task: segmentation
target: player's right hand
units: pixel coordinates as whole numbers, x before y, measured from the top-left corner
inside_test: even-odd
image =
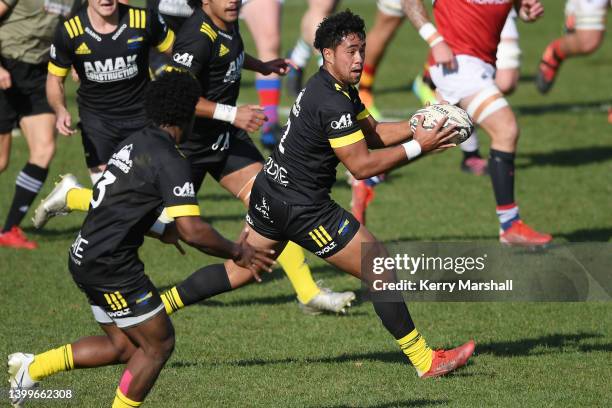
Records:
[[[432,47],[431,50],[434,60],[436,64],[441,64],[445,68],[451,70],[456,70],[457,64],[455,57],[450,47],[445,41],[442,41]]]
[[[266,116],[263,112],[263,107],[258,105],[244,105],[238,107],[236,117],[233,123],[233,125],[248,132],[254,132],[258,130],[268,118]]]
[[[5,90],[11,88],[12,84],[11,76],[9,72],[4,68],[0,65],[0,89]]]
[[[76,132],[76,130],[72,129],[72,121],[70,113],[66,109],[56,114],[56,127],[58,132],[65,136],[70,136]]]
[[[451,147],[455,147],[457,145],[448,141],[459,133],[455,129],[456,125],[451,125],[445,128],[443,128],[448,118],[445,116],[439,121],[433,129],[428,130],[423,127],[424,117],[422,116],[419,121],[419,123],[414,133],[413,139],[417,141],[420,145],[423,153],[435,151],[441,151]]]
[[[272,272],[271,267],[277,262],[270,256],[274,255],[274,250],[251,246],[247,241],[248,233],[248,229],[244,229],[237,243],[239,249],[238,256],[234,258],[234,262],[239,266],[249,269],[257,282],[261,282],[260,271]]]

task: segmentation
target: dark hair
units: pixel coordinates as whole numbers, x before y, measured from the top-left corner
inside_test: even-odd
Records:
[[[193,9],[201,9],[203,4],[202,0],[187,0],[187,4]]]
[[[183,70],[174,69],[172,70],[163,72],[156,80],[149,83],[145,91],[145,109],[147,117],[157,126],[184,126],[190,122],[194,114],[196,105],[201,93],[201,89],[197,80],[189,73]]]
[[[346,10],[327,17],[320,23],[315,34],[314,47],[322,53],[324,48],[335,49],[343,40],[348,34],[355,33],[362,39],[366,39],[364,19],[347,9]]]

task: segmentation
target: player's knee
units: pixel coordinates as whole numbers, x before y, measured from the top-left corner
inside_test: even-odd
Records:
[[[174,332],[172,329],[171,332],[159,339],[157,339],[142,347],[144,352],[151,360],[163,363],[168,360],[174,350],[175,344],[175,337]]]
[[[32,148],[30,152],[30,162],[44,168],[47,168],[54,156],[56,147],[54,141],[47,141],[49,142],[38,143],[34,146]]]
[[[603,35],[598,33],[590,33],[580,37],[579,48],[580,53],[585,54],[591,54],[595,52],[600,46],[602,42]]]
[[[117,360],[118,361],[123,364],[128,362],[134,353],[138,348],[126,337],[124,336],[120,338],[113,339],[113,345],[115,349]]]

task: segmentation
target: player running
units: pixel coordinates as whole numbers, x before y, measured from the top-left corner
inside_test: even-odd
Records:
[[[511,1],[487,0],[476,2],[448,0],[437,0],[434,4],[434,16],[440,28],[439,32],[429,20],[422,0],[405,0],[404,7],[406,14],[421,36],[434,45],[430,62],[430,73],[438,93],[442,99],[466,109],[476,123],[480,125],[492,138],[488,166],[497,205],[496,210],[500,225],[499,238],[502,243],[511,245],[542,246],[551,242],[551,235],[537,232],[521,220],[514,195],[515,155],[519,133],[517,121],[508,103],[494,82],[496,53],[501,31],[514,3],[522,20],[529,22],[534,21],[542,15],[543,7],[538,0]]]
[[[146,116],[155,124],[139,131],[124,140],[113,154],[100,181],[89,213],[69,252],[69,268],[75,282],[88,298],[95,319],[106,335],[84,337],[72,343],[36,355],[20,353],[10,354],[8,361],[13,406],[22,406],[25,401],[23,394],[43,379],[58,372],[79,368],[87,368],[118,364],[126,365],[117,389],[112,408],[140,407],[174,348],[174,330],[155,287],[144,271],[144,265],[137,255],[144,237],[158,216],[157,210],[162,204],[175,219],[176,228],[168,228],[161,240],[175,243],[177,236],[202,252],[229,259],[256,272],[261,269],[267,270],[272,263],[269,250],[256,249],[245,242],[245,234],[237,244],[227,240],[209,225],[201,221],[198,203],[193,192],[190,165],[176,146],[191,127],[199,90],[198,84],[189,74],[172,72],[164,75],[147,87],[145,98]]]
[[[72,118],[66,106],[64,84],[65,78],[73,65],[81,82],[77,91],[81,133],[86,161],[93,184],[99,179],[116,147],[129,134],[145,127],[147,123],[142,96],[143,91],[149,79],[149,48],[154,45],[161,52],[170,52],[174,39],[174,32],[167,28],[163,20],[154,12],[121,4],[116,0],[89,0],[88,5],[58,28],[51,50],[47,81],[47,94],[50,104],[57,116],[56,127],[61,134],[70,135],[76,133],[72,126]]]
[[[330,191],[336,179],[336,168],[340,161],[357,177],[366,178],[408,163],[425,153],[453,147],[446,141],[456,133],[451,125],[441,132],[442,122],[434,130],[428,131],[419,126],[413,136],[407,121],[394,123],[379,123],[371,117],[360,100],[356,88],[362,71],[365,49],[364,21],[348,10],[324,19],[316,31],[315,46],[323,55],[324,65],[308,82],[295,101],[280,142],[256,178],[246,219],[251,231],[247,241],[259,247],[282,251],[289,241],[294,241],[341,270],[360,278],[362,256],[387,256],[386,248],[349,213],[330,198]],[[403,301],[387,302],[373,300],[374,307],[384,326],[394,337],[421,377],[433,377],[443,375],[465,364],[475,349],[473,341],[451,350],[434,352],[427,345],[423,337],[417,330]],[[221,265],[209,266],[198,272],[203,275],[213,271],[223,271],[231,276],[241,276],[245,283],[252,278],[251,272],[231,261]],[[192,276],[176,287],[183,307],[203,299],[192,296],[198,281]],[[362,243],[369,243],[373,249],[366,254],[362,252]]]
[[[606,17],[609,5],[609,0],[567,0],[565,9],[566,19],[566,34],[550,43],[544,50],[535,80],[537,89],[543,94],[549,92],[553,85],[561,65],[565,59],[594,53],[601,45],[604,39],[606,27]]]
[[[174,64],[190,71],[200,82],[202,93],[197,106],[194,129],[181,147],[191,164],[195,193],[199,191],[207,172],[234,196],[244,202],[248,206],[253,180],[263,166],[263,158],[247,133],[257,130],[266,118],[258,105],[236,106],[243,67],[265,74],[275,72],[282,75],[286,73],[287,63],[282,59],[273,60],[265,63],[245,53],[239,30],[238,19],[241,2],[234,0],[209,0],[203,2],[193,1],[194,13],[183,25],[174,46],[173,57]],[[301,248],[291,243],[279,258],[279,262],[289,278],[296,292],[301,309],[307,314],[319,314],[324,311],[344,313],[356,296],[351,292],[338,293],[320,287],[315,283]],[[79,208],[87,212],[91,198],[91,190],[79,188],[74,179],[70,177],[64,179],[39,207],[36,212],[35,225],[40,226],[55,214]],[[216,286],[206,286],[215,294],[230,290],[241,285],[223,272],[210,275],[206,278],[220,283]]]

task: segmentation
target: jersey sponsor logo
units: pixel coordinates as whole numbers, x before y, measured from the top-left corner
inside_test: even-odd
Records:
[[[261,204],[259,204],[255,203],[255,209],[262,214],[263,218],[271,222],[270,217],[270,208],[268,204],[267,203],[266,198],[262,196],[261,200]]]
[[[186,183],[182,186],[176,186],[173,188],[173,192],[175,196],[180,197],[195,197],[194,185],[190,182],[184,182]]]
[[[89,241],[83,238],[82,237],[80,231],[77,237],[71,246],[70,254],[72,261],[78,265],[81,265],[81,260],[83,256],[84,247],[89,244]]]
[[[320,256],[321,256],[329,252],[335,248],[337,247],[337,246],[336,242],[331,242],[329,245],[325,246],[322,250],[318,251],[315,252],[315,255]]]
[[[190,67],[192,66],[192,62],[194,57],[193,55],[188,53],[184,53],[180,54],[181,53],[175,53],[173,56],[173,60],[177,63],[189,68]]]
[[[88,80],[101,83],[114,82],[133,78],[138,75],[137,54],[125,57],[108,58],[103,61],[85,61],[84,63],[85,73]]]
[[[130,308],[125,308],[125,309],[114,312],[107,312],[108,316],[112,318],[119,318],[128,316],[132,314],[132,312]]]
[[[241,72],[244,61],[244,52],[241,52],[239,56],[235,60],[230,63],[227,71],[224,78],[224,83],[234,83],[240,80],[241,76]]]
[[[89,48],[85,42],[83,42],[76,48],[75,53],[75,54],[80,55],[86,55],[91,54],[92,51]]]
[[[219,31],[218,34],[227,39],[231,41],[232,39],[233,41],[233,36],[230,35],[226,33]]]
[[[346,218],[339,223],[338,233],[340,236],[344,236],[348,231],[348,229],[347,227],[349,226],[350,222],[348,218]]]
[[[331,125],[332,129],[337,130],[343,129],[351,127],[353,123],[351,119],[351,114],[348,113],[343,115],[337,120],[331,122]]]
[[[85,32],[90,36],[96,40],[96,41],[101,42],[102,40],[100,36],[88,27],[85,27]]]
[[[223,44],[221,44],[219,53],[219,57],[222,57],[229,53],[229,49]]]
[[[287,175],[287,170],[283,167],[279,165],[270,157],[269,157],[264,167],[264,172],[276,182],[280,184],[285,187],[288,187],[289,181]]]
[[[133,162],[130,158],[131,152],[133,149],[133,143],[125,146],[118,152],[114,153],[108,163],[109,166],[113,165],[120,169],[123,172],[127,174],[132,168]]]
[[[112,40],[116,40],[123,32],[127,27],[127,24],[124,23],[112,37]]]

